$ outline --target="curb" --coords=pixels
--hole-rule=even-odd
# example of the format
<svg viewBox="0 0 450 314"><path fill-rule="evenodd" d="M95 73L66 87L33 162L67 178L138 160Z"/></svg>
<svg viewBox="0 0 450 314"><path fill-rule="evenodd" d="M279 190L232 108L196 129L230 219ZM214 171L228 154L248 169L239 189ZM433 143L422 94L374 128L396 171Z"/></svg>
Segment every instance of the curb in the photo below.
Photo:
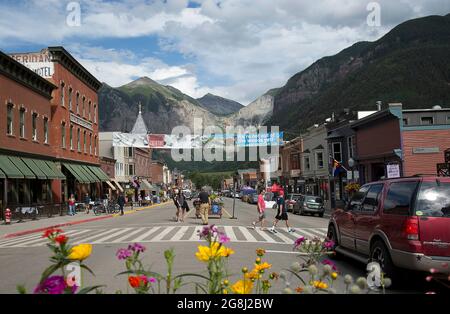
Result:
<svg viewBox="0 0 450 314"><path fill-rule="evenodd" d="M120 216L119 214L112 214L110 215L104 216L91 218L82 220L65 223L63 223L51 226L44 227L36 229L29 230L17 232L15 233L7 234L1 238L5 239L10 238L26 235L34 233L42 232L48 229L53 228L58 228L70 226L90 222L106 219L110 218L114 218ZM164 205L170 202L166 202L164 203L158 204L145 207L138 209L125 212L125 214L130 214L144 210Z"/></svg>

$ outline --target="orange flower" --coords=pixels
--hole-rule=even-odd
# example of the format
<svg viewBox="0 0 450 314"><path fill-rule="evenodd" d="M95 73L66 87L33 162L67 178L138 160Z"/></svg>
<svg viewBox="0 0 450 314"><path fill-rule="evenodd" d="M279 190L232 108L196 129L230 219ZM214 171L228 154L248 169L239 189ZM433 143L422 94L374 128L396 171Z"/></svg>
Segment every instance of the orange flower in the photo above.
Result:
<svg viewBox="0 0 450 314"><path fill-rule="evenodd" d="M140 284L140 280L139 277L135 276L130 276L128 279L130 286L134 288L138 288Z"/></svg>
<svg viewBox="0 0 450 314"><path fill-rule="evenodd" d="M303 288L302 287L298 287L295 289L297 293L302 293L303 292Z"/></svg>

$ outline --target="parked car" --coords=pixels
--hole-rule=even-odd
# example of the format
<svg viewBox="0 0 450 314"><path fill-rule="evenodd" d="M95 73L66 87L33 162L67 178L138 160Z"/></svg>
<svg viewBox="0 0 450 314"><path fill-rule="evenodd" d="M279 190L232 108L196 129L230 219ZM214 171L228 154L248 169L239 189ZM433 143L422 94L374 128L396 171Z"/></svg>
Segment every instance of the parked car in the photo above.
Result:
<svg viewBox="0 0 450 314"><path fill-rule="evenodd" d="M286 200L287 210L291 212L293 211L294 206L298 200L299 200L302 195L303 194L292 193L294 194L288 194Z"/></svg>
<svg viewBox="0 0 450 314"><path fill-rule="evenodd" d="M328 235L335 243L336 254L343 254L365 263L375 261L379 263L383 271L389 277L393 278L397 273L396 268L420 271L428 271L433 268L447 276L450 272L450 268L444 268L445 263L450 264L450 178L438 177L408 177L410 178L390 179L364 185L343 208L336 209L331 217L328 228Z"/></svg>
<svg viewBox="0 0 450 314"><path fill-rule="evenodd" d="M318 217L323 217L325 211L323 199L322 198L318 196L303 195L299 197L299 198L295 203L292 211L294 214L297 213L301 215L308 213L314 214L318 214L320 216Z"/></svg>
<svg viewBox="0 0 450 314"><path fill-rule="evenodd" d="M254 193L248 196L248 203L251 204L257 204L258 202L258 194L256 193Z"/></svg>

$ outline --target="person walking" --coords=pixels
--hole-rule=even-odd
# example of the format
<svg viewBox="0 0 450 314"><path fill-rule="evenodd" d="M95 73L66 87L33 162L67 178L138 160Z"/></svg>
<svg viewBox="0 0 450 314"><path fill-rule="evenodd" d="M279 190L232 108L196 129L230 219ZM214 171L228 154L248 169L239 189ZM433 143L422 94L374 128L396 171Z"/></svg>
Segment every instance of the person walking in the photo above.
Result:
<svg viewBox="0 0 450 314"><path fill-rule="evenodd" d="M88 193L86 193L84 201L85 208L86 214L89 214L90 205L91 199Z"/></svg>
<svg viewBox="0 0 450 314"><path fill-rule="evenodd" d="M274 233L278 233L275 229L275 228L280 220L286 221L285 222L288 229L288 232L294 232L294 229L293 229L289 226L288 219L287 209L285 204L284 193L283 191L280 191L279 197L277 201L277 208L278 208L276 217L272 227L268 230Z"/></svg>
<svg viewBox="0 0 450 314"><path fill-rule="evenodd" d="M178 221L178 220L180 209L180 205L178 201L178 197L179 191L177 190L175 190L172 196L173 201L176 208L176 213L174 219L177 223Z"/></svg>
<svg viewBox="0 0 450 314"><path fill-rule="evenodd" d="M254 229L256 229L256 225L257 223L261 223L261 230L265 229L264 228L264 222L266 217L265 212L265 207L266 209L264 197L265 195L265 190L263 189L259 192L257 204L258 217L258 221L254 222L252 222L253 228Z"/></svg>
<svg viewBox="0 0 450 314"><path fill-rule="evenodd" d="M124 208L125 202L126 204L125 198L121 192L117 200L117 204L119 205L121 214L119 215L123 216L124 214Z"/></svg>
<svg viewBox="0 0 450 314"><path fill-rule="evenodd" d="M208 225L208 213L210 208L211 202L209 195L204 187L199 195L200 203L200 213L202 220L203 225Z"/></svg>
<svg viewBox="0 0 450 314"><path fill-rule="evenodd" d="M76 200L75 199L74 194L71 194L71 195L68 202L69 208L69 214L70 216L74 216L75 214L75 204Z"/></svg>
<svg viewBox="0 0 450 314"><path fill-rule="evenodd" d="M177 197L177 201L179 205L179 208L178 213L177 222L184 222L184 217L187 203L186 198L181 189Z"/></svg>

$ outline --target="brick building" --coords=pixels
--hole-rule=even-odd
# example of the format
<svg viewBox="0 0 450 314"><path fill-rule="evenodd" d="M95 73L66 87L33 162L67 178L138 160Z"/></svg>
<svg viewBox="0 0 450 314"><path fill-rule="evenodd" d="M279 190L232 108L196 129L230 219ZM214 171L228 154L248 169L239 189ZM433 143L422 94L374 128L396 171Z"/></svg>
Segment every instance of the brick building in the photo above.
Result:
<svg viewBox="0 0 450 314"><path fill-rule="evenodd" d="M51 111L51 103L52 93L57 87L21 64L15 61L0 51L0 191L0 215L7 206L14 211L16 206L27 206L38 203L43 204L49 203L58 198L58 194L52 195L51 190L52 181L59 181L65 177L56 168L50 139Z"/></svg>
<svg viewBox="0 0 450 314"><path fill-rule="evenodd" d="M53 202L65 202L70 194L74 193L78 200L82 199L84 194L88 193L94 198L101 197L102 183L109 179L100 168L98 149L98 99L97 92L102 84L92 75L62 47L50 47L35 53L19 53L11 54L10 57L37 73L57 87L52 93L48 130L48 139L58 170L64 174L65 180L53 180L51 185L54 198Z"/></svg>

